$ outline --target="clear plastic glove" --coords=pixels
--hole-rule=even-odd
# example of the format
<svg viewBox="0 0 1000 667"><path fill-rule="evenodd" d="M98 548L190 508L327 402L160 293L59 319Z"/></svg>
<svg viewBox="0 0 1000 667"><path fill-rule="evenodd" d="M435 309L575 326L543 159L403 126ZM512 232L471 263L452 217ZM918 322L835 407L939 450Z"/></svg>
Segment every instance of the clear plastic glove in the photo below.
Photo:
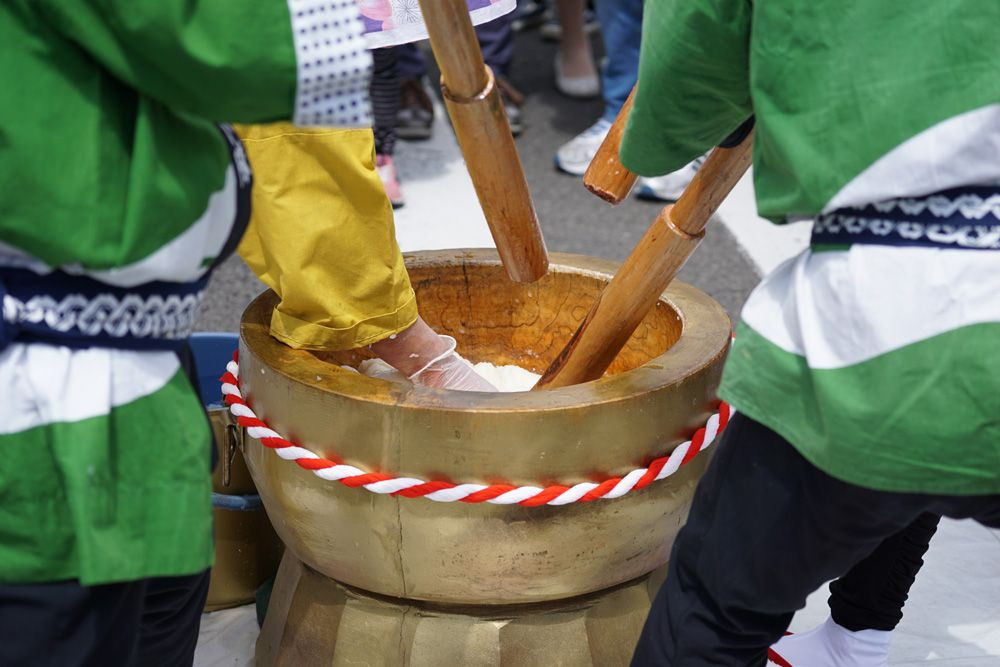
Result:
<svg viewBox="0 0 1000 667"><path fill-rule="evenodd" d="M408 377L414 383L433 387L465 391L471 391L494 392L498 391L496 387L476 373L472 365L455 351L457 343L453 337L441 335L441 339L447 342L448 349L433 359L417 372Z"/></svg>

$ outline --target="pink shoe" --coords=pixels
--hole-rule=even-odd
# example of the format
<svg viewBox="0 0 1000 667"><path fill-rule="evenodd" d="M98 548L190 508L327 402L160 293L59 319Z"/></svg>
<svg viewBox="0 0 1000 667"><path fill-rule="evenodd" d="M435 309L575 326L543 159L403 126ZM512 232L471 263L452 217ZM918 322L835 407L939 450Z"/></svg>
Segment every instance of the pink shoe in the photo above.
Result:
<svg viewBox="0 0 1000 667"><path fill-rule="evenodd" d="M382 182L389 201L394 209L403 206L405 202L401 189L396 169L391 157L387 155L376 155L376 170Z"/></svg>

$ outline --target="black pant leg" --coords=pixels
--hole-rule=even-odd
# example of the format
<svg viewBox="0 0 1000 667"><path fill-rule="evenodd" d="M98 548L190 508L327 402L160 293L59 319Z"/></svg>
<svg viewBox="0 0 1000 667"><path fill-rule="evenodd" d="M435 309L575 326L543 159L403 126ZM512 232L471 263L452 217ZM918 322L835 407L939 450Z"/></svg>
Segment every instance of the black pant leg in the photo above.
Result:
<svg viewBox="0 0 1000 667"><path fill-rule="evenodd" d="M137 657L135 664L139 666L152 665L159 667L189 667L192 663L198 639L201 618L209 586L210 569L195 575L157 578L149 579L143 606Z"/></svg>
<svg viewBox="0 0 1000 667"><path fill-rule="evenodd" d="M396 139L396 117L399 110L400 92L400 77L397 65L397 47L373 49L373 71L370 88L373 116L373 129L375 140L376 154L393 156Z"/></svg>
<svg viewBox="0 0 1000 667"><path fill-rule="evenodd" d="M139 635L139 621L147 582L141 581L95 586L82 586L76 580L49 583L5 585L0 586L0 665L7 667L29 666L34 667L104 667L110 665L130 665L134 663Z"/></svg>
<svg viewBox="0 0 1000 667"><path fill-rule="evenodd" d="M422 53L417 45L413 43L408 43L396 47L392 47L396 53L397 61L396 65L398 74L401 79L420 79L427 75L426 64Z"/></svg>
<svg viewBox="0 0 1000 667"><path fill-rule="evenodd" d="M902 618L904 605L911 587L923 563L923 557L940 521L940 515L925 512L906 528L883 541L871 554L851 568L845 575L831 583L829 603L833 620L840 626L852 631L871 629L887 631L893 630Z"/></svg>
<svg viewBox="0 0 1000 667"><path fill-rule="evenodd" d="M491 68L497 76L505 77L509 76L513 54L513 45L514 39L512 14L507 14L475 27L476 32L485 64Z"/></svg>
<svg viewBox="0 0 1000 667"><path fill-rule="evenodd" d="M713 665L764 665L767 648L783 634L795 610L803 607L807 596L826 581L835 578L875 549L882 540L909 525L930 502L926 497L879 492L838 481L813 466L775 432L739 414L731 422L695 495L689 518L674 544L667 578L655 600L635 652L632 664L678 667Z"/></svg>

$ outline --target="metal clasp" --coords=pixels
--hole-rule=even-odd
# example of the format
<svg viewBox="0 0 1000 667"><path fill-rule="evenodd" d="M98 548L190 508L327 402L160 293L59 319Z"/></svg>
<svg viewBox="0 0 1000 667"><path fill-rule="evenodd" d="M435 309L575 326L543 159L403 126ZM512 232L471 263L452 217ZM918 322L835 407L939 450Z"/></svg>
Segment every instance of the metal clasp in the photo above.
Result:
<svg viewBox="0 0 1000 667"><path fill-rule="evenodd" d="M225 441L223 447L223 454L221 463L222 467L221 473L222 479L222 484L226 487L230 487L232 467L237 451L243 452L244 429L231 420L226 424L225 431Z"/></svg>

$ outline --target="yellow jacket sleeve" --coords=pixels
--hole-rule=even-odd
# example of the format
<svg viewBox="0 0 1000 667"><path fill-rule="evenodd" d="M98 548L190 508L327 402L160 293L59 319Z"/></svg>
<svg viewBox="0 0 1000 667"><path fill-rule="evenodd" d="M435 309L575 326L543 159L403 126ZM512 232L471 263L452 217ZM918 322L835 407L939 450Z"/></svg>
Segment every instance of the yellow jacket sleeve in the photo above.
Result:
<svg viewBox="0 0 1000 667"><path fill-rule="evenodd" d="M417 319L416 302L396 239L391 208L375 168L373 135L370 129L303 129L284 123L238 127L254 172L251 221L238 252L260 279L281 297L272 317L271 334L294 348L333 350L349 349L374 343L412 325Z"/></svg>

